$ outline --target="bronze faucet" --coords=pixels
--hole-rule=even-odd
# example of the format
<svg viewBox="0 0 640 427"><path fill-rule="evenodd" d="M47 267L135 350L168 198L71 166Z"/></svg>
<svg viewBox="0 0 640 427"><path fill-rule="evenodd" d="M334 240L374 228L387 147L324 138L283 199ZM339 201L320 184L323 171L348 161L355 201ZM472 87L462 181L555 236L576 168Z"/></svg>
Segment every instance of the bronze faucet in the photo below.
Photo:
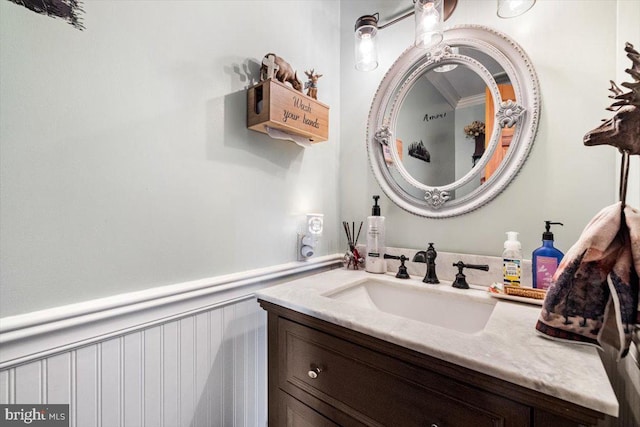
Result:
<svg viewBox="0 0 640 427"><path fill-rule="evenodd" d="M419 251L414 255L413 262L421 262L427 264L426 273L423 282L430 284L436 284L440 283L437 276L436 271L436 267L435 260L437 256L437 253L432 243L428 243L428 247L426 251Z"/></svg>

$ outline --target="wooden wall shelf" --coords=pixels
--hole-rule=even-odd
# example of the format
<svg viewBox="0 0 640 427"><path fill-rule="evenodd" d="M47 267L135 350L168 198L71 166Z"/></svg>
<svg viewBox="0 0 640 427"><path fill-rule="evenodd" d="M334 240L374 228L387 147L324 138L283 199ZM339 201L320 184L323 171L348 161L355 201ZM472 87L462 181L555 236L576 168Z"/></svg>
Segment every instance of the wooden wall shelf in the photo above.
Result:
<svg viewBox="0 0 640 427"><path fill-rule="evenodd" d="M295 90L289 86L270 78L248 89L247 94L247 128L267 134L266 126L307 138L311 144L328 140L329 110L328 106Z"/></svg>

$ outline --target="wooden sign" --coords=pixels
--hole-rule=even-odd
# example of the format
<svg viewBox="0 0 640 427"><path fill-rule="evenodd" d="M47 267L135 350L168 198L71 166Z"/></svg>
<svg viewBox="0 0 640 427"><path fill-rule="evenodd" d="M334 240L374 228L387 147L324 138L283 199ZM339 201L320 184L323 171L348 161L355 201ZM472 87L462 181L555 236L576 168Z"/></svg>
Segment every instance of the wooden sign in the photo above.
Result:
<svg viewBox="0 0 640 427"><path fill-rule="evenodd" d="M308 138L311 144L328 140L329 107L297 91L292 88L273 79L263 81L259 84L248 89L247 96L247 128L267 134L266 126Z"/></svg>

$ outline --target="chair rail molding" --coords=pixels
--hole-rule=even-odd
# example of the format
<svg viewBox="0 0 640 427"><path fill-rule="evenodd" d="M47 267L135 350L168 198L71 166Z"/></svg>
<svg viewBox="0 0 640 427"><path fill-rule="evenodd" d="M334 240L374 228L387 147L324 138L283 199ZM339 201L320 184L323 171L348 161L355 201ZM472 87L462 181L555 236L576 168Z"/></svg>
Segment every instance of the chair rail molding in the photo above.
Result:
<svg viewBox="0 0 640 427"><path fill-rule="evenodd" d="M251 298L256 290L284 282L303 275L312 274L341 266L342 258L341 253L314 258L305 262L295 262L165 286L62 306L0 319L0 370L8 368L53 355L185 317Z"/></svg>

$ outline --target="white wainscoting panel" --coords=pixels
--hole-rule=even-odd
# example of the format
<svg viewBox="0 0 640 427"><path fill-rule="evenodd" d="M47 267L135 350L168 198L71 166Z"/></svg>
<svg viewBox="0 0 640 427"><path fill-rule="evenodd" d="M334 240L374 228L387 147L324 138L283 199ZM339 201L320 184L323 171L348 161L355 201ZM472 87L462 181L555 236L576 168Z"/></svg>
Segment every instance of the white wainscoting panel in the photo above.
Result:
<svg viewBox="0 0 640 427"><path fill-rule="evenodd" d="M100 357L99 353L101 344L95 344L75 351L76 355L76 378L80 378L80 381L76 381L76 387L75 406L69 408L72 413L71 419L77 426L90 427L97 427L101 419L100 409L101 391L101 376L98 369Z"/></svg>
<svg viewBox="0 0 640 427"><path fill-rule="evenodd" d="M0 327L0 403L48 404L70 404L70 427L261 427L267 425L267 360L266 315L252 293L257 289L339 266L342 256L338 254L307 263L296 263L180 285L75 305L2 320Z"/></svg>
<svg viewBox="0 0 640 427"><path fill-rule="evenodd" d="M196 314L5 370L0 372L0 403L70 403L71 426L84 427L129 427L138 426L159 427L266 426L266 315L252 295L243 300L218 307L206 312Z"/></svg>

